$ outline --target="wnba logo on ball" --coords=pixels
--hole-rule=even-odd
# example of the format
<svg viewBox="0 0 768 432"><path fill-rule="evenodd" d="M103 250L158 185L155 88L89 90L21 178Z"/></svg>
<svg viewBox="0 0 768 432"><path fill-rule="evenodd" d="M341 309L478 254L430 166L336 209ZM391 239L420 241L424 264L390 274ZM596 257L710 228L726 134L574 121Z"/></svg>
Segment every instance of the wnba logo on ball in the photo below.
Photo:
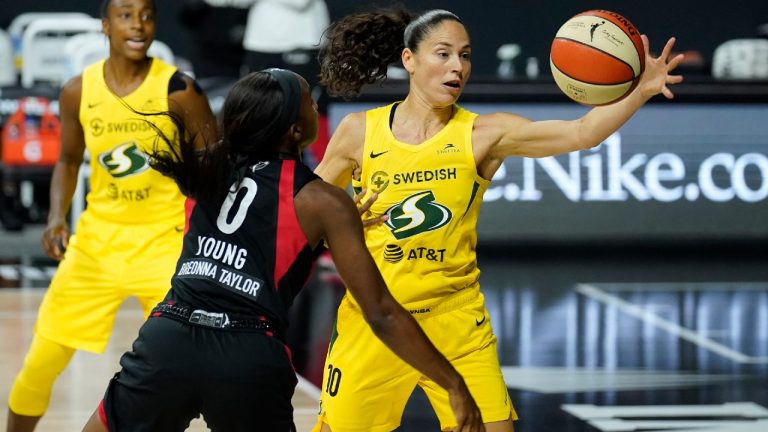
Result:
<svg viewBox="0 0 768 432"><path fill-rule="evenodd" d="M597 22L590 25L590 42L593 42L594 40L594 34L597 28L605 24L605 21L599 21L601 22Z"/></svg>

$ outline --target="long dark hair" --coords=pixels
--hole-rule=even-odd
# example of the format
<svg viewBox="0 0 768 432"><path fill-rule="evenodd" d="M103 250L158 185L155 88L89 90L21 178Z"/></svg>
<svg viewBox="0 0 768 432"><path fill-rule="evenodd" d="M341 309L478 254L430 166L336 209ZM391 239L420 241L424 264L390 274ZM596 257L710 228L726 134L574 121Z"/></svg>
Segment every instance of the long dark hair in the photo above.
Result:
<svg viewBox="0 0 768 432"><path fill-rule="evenodd" d="M271 74L261 71L248 74L233 85L226 98L220 114L219 131L221 139L215 143L208 143L204 148L196 149L193 143L199 138L190 135L178 115L168 112L160 114L169 117L178 129L179 142L175 143L157 127L153 126L158 133L158 139L167 144L167 149L161 149L157 141L151 154L150 165L159 172L173 179L183 194L199 201L218 199L226 194L232 181L232 171L236 174L235 183L240 181L250 161L268 159L276 154L280 140L287 130L285 124L280 122L278 116L284 102L284 97L278 82Z"/></svg>
<svg viewBox="0 0 768 432"><path fill-rule="evenodd" d="M445 20L451 20L464 24L455 14L444 10L432 10L415 17L411 12L403 9L389 9L381 11L351 14L331 24L325 33L318 57L321 67L320 82L327 87L329 93L334 96L351 97L358 95L362 86L386 78L387 66L399 60L403 49L408 48L415 52L419 44L429 32Z"/></svg>

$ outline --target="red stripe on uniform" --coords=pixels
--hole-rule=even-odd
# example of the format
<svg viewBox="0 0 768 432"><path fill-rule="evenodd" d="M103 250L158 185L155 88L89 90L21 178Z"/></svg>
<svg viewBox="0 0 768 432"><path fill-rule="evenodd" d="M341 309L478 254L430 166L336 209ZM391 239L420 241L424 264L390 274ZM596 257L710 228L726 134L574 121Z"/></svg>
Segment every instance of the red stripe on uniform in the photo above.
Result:
<svg viewBox="0 0 768 432"><path fill-rule="evenodd" d="M296 371L292 361L292 352L290 348L286 345L283 345L285 350L288 357L289 363L291 366L293 373L296 374Z"/></svg>
<svg viewBox="0 0 768 432"><path fill-rule="evenodd" d="M185 201L185 220L184 235L186 235L189 229L190 223L190 218L196 203L195 199L187 198Z"/></svg>
<svg viewBox="0 0 768 432"><path fill-rule="evenodd" d="M277 232L274 276L275 288L279 290L279 281L288 271L295 261L298 254L306 245L307 241L297 219L294 204L293 190L294 186L294 171L296 160L284 160L282 164L279 183L278 196Z"/></svg>
<svg viewBox="0 0 768 432"><path fill-rule="evenodd" d="M102 399L99 404L97 410L99 418L102 423L107 430L108 431L109 430L104 407L104 403L103 399Z"/></svg>

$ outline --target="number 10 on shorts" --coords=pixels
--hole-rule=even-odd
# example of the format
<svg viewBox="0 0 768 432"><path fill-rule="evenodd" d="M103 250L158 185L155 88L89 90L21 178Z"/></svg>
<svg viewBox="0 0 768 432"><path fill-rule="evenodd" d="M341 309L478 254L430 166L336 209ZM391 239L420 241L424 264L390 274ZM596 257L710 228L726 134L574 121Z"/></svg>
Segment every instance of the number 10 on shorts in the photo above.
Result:
<svg viewBox="0 0 768 432"><path fill-rule="evenodd" d="M328 377L325 390L331 397L335 396L337 394L342 376L342 372L339 368L335 368L332 364L328 364Z"/></svg>

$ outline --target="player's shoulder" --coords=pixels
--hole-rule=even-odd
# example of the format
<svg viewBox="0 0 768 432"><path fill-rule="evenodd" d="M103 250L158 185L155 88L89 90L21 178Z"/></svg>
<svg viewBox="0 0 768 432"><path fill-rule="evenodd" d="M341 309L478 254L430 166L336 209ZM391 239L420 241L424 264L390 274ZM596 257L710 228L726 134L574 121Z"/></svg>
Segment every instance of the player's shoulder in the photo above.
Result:
<svg viewBox="0 0 768 432"><path fill-rule="evenodd" d="M179 92L193 92L199 95L205 94L203 90L195 79L181 71L177 70L170 76L168 87L168 92L169 96Z"/></svg>
<svg viewBox="0 0 768 432"><path fill-rule="evenodd" d="M367 111L361 111L359 112L353 112L348 114L343 117L339 125L339 129L347 129L351 131L356 130L361 128L364 130L366 118Z"/></svg>
<svg viewBox="0 0 768 432"><path fill-rule="evenodd" d="M63 109L79 109L83 85L83 78L81 74L72 78L65 83L61 89L59 95L60 107Z"/></svg>
<svg viewBox="0 0 768 432"><path fill-rule="evenodd" d="M365 136L366 122L366 112L354 112L346 115L341 120L332 137L332 140L338 142L356 144L351 147L355 147L357 143L361 143Z"/></svg>
<svg viewBox="0 0 768 432"><path fill-rule="evenodd" d="M62 86L60 94L75 94L79 95L82 90L83 84L83 75L81 74L70 79Z"/></svg>
<svg viewBox="0 0 768 432"><path fill-rule="evenodd" d="M296 197L301 203L305 207L310 210L315 214L319 214L322 212L335 212L339 215L342 215L344 210L348 210L353 205L350 196L342 189L324 181L319 178L308 182L299 192Z"/></svg>

